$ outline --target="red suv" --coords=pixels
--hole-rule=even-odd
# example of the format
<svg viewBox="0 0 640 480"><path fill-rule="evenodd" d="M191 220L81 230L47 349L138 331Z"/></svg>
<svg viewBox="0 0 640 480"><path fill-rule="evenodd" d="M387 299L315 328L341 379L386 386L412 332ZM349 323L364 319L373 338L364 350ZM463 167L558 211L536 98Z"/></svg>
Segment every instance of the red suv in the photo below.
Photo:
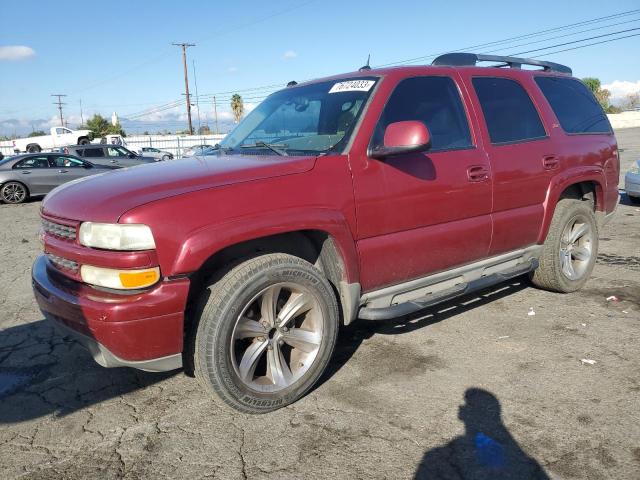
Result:
<svg viewBox="0 0 640 480"><path fill-rule="evenodd" d="M607 118L591 93L565 66L536 60L458 53L441 56L430 65L361 71L289 86L267 97L207 156L130 168L62 186L47 196L42 205L44 252L35 262L32 273L35 296L45 316L80 340L103 367L128 366L150 371L192 368L200 382L236 409L249 412L267 412L297 400L318 380L330 360L340 325L357 319L382 320L409 314L444 300L527 273L536 286L559 292L571 292L583 286L595 264L599 231L617 208L619 164L616 142Z"/></svg>

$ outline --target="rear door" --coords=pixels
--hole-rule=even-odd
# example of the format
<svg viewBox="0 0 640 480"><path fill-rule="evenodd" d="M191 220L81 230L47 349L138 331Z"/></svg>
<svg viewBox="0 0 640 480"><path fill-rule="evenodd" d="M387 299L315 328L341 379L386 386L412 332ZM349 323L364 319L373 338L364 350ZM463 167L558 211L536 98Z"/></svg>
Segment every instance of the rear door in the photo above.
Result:
<svg viewBox="0 0 640 480"><path fill-rule="evenodd" d="M478 73L476 69L467 79L470 89L475 92L474 102L484 118L481 131L493 174L493 235L489 255L496 255L536 244L544 214L544 202L551 177L558 164L553 154L553 147L536 105L524 86L531 88L531 78L505 71L503 76L497 77L488 72Z"/></svg>
<svg viewBox="0 0 640 480"><path fill-rule="evenodd" d="M369 157L366 151L351 155L358 227L358 249L360 256L362 289L368 291L417 278L485 257L489 248L491 236L491 174L489 161L470 128L472 115L465 107L466 93L459 88L456 75L426 75L401 79L392 89L375 126L370 143L370 150L382 142L385 129L390 123L409 120L420 120L430 130L432 145L428 151L379 160ZM387 96L384 90L377 95Z"/></svg>
<svg viewBox="0 0 640 480"><path fill-rule="evenodd" d="M20 181L26 185L31 195L39 195L47 193L56 186L56 176L53 169L49 168L49 161L47 155L37 155L28 157L15 164L13 168L16 173L16 180Z"/></svg>
<svg viewBox="0 0 640 480"><path fill-rule="evenodd" d="M116 160L105 157L105 146L89 146L91 147L86 147L76 150L78 154L92 163L105 166L118 166Z"/></svg>

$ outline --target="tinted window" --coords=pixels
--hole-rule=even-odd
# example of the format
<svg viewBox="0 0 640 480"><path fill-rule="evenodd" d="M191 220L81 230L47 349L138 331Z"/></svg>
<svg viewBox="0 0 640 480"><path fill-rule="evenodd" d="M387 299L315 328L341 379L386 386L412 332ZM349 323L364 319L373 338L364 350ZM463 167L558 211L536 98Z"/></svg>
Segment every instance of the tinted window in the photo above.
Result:
<svg viewBox="0 0 640 480"><path fill-rule="evenodd" d="M397 121L417 120L423 122L429 130L431 137L431 151L438 150L467 148L472 146L468 123L459 93L453 80L447 77L415 77L401 81L392 94L384 110L377 126L373 141L374 146L382 145L386 126Z"/></svg>
<svg viewBox="0 0 640 480"><path fill-rule="evenodd" d="M544 137L546 134L539 116L529 96L522 86L515 81L503 78L482 77L473 79L473 84L481 105L492 143L514 142Z"/></svg>
<svg viewBox="0 0 640 480"><path fill-rule="evenodd" d="M104 152L101 146L100 148L85 148L84 151L80 150L78 150L78 152L81 156L91 158L95 158L104 157Z"/></svg>
<svg viewBox="0 0 640 480"><path fill-rule="evenodd" d="M21 169L44 168L48 168L49 164L48 160L46 156L40 156L38 157L30 157L23 160L17 163L13 168Z"/></svg>
<svg viewBox="0 0 640 480"><path fill-rule="evenodd" d="M611 127L607 118L601 107L589 89L580 81L569 78L545 77L536 77L535 80L552 108L564 131L568 133L611 133Z"/></svg>

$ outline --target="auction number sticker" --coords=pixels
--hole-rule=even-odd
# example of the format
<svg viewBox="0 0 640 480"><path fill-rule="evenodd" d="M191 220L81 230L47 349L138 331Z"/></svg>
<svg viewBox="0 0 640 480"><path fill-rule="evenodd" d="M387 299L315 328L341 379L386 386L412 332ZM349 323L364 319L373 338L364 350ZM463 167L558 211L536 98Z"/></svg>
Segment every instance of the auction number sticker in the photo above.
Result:
<svg viewBox="0 0 640 480"><path fill-rule="evenodd" d="M339 82L332 86L328 93L337 93L351 91L369 91L374 84L375 84L375 80L353 80L349 81Z"/></svg>

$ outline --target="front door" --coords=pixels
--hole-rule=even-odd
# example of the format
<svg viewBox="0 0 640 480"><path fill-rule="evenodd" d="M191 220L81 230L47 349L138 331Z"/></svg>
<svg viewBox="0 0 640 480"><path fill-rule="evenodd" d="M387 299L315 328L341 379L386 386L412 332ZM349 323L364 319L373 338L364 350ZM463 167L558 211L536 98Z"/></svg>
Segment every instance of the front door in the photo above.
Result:
<svg viewBox="0 0 640 480"><path fill-rule="evenodd" d="M396 121L421 120L429 130L433 144L428 151L379 160L371 158L364 153L351 159L358 228L357 243L361 264L361 285L365 292L423 276L480 259L487 255L491 239L492 178L489 161L483 150L477 146L469 127L468 112L464 106L456 78L438 75L402 79L395 87L381 114L371 140L371 148L382 143L386 126Z"/></svg>

